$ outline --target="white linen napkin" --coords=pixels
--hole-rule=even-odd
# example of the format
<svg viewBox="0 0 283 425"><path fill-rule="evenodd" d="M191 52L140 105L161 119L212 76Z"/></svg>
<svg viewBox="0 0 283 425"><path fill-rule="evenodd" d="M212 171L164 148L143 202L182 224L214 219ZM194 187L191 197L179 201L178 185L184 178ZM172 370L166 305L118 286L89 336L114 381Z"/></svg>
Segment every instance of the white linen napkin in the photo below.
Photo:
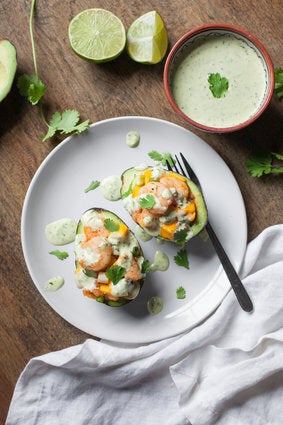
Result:
<svg viewBox="0 0 283 425"><path fill-rule="evenodd" d="M254 312L248 313L241 310L231 290L213 315L191 331L169 339L137 347L125 346L89 339L83 344L34 358L27 365L18 380L8 414L6 425L50 425L84 425L88 424L109 425L127 425L132 424L157 425L282 425L283 420L283 229L283 224L273 226L265 230L248 245L241 276L254 304Z"/></svg>

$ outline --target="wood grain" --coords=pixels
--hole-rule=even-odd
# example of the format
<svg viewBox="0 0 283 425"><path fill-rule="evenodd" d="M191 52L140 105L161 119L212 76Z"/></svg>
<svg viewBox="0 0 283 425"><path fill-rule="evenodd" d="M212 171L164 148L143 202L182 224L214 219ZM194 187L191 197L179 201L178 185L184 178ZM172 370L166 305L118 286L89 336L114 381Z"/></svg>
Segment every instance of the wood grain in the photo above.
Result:
<svg viewBox="0 0 283 425"><path fill-rule="evenodd" d="M116 61L107 64L97 65L86 62L74 55L69 46L67 33L69 21L80 11L92 7L100 7L110 10L122 19L126 27L141 14L157 8L165 21L171 46L189 29L207 23L220 22L231 23L246 29L263 42L270 54L275 66L283 66L283 45L282 0L230 0L224 1L192 0L158 1L138 0L129 3L125 1L114 2L109 0L92 2L81 0L63 2L55 0L45 1L38 0L34 23L34 27L39 73L48 88L44 100L44 107L48 118L56 110L75 108L80 112L83 119L89 119L93 122L116 116L138 115L152 116L170 121L189 129L201 137L220 154L233 172L242 192L247 210L249 240L253 239L266 227L282 222L282 178L273 176L255 179L248 175L244 168L244 162L250 153L261 148L282 152L282 125L283 103L274 97L269 108L256 123L242 131L227 135L220 135L201 133L188 127L171 109L164 93L162 79L164 62L154 66L142 66L130 60L124 52ZM70 325L58 316L46 303L35 289L27 270L22 254L20 234L21 210L26 192L37 167L60 140L41 142L40 137L47 130L41 120L38 108L31 106L19 95L15 81L11 93L0 105L1 216L0 339L0 423L4 423L16 381L28 361L35 356L83 342L89 336ZM2 0L0 4L0 38L7 38L16 46L18 63L17 77L23 73L34 73L28 24L31 1ZM217 203L217 191L221 188L214 188Z"/></svg>

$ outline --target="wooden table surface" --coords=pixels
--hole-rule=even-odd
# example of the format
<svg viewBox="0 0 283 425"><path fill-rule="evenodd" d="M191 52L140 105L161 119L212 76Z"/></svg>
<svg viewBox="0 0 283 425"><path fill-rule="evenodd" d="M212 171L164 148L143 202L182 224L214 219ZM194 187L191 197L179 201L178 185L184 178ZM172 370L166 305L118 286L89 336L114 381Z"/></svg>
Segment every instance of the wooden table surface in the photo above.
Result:
<svg viewBox="0 0 283 425"><path fill-rule="evenodd" d="M102 65L97 65L81 60L70 50L68 39L68 23L78 12L91 7L99 7L110 10L118 16L127 28L134 19L148 11L157 9L166 24L171 47L188 29L207 23L231 23L246 29L259 39L270 53L275 67L283 66L283 49L282 0L188 0L162 1L137 0L133 2L107 0L92 2L86 0L66 1L37 1L34 27L39 73L47 88L43 103L44 110L49 118L56 110L77 109L83 118L94 122L113 117L134 115L155 117L173 122L191 130L202 138L217 151L233 172L242 192L246 207L248 222L248 240L254 239L265 227L282 222L282 177L269 176L259 179L253 178L245 171L244 162L251 152L263 148L282 153L282 126L283 104L274 95L271 105L256 123L237 133L220 135L203 133L192 129L173 112L165 96L162 79L164 62L153 66L146 66L135 63L124 53L116 61ZM34 174L43 160L58 143L58 139L42 143L40 137L47 130L40 117L39 108L33 106L19 95L15 79L11 92L0 105L1 219L0 362L0 422L4 423L16 381L27 362L35 356L83 342L88 336L59 317L44 300L36 289L28 273L22 253L20 229L21 213L25 195ZM16 78L23 73L34 73L29 28L30 0L0 0L0 38L9 39L17 49L18 68Z"/></svg>

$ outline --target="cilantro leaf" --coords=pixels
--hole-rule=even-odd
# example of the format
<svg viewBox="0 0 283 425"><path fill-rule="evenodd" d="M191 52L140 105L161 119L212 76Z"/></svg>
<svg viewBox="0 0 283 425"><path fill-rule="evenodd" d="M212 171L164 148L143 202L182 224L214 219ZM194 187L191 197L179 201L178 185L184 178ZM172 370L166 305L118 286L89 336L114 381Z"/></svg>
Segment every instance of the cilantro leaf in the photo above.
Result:
<svg viewBox="0 0 283 425"><path fill-rule="evenodd" d="M185 241L186 243L187 235L187 231L183 229L179 230L174 233L174 241L179 245L184 245Z"/></svg>
<svg viewBox="0 0 283 425"><path fill-rule="evenodd" d="M186 292L185 290L181 285L178 289L177 287L176 294L177 298L180 299L185 299L186 297Z"/></svg>
<svg viewBox="0 0 283 425"><path fill-rule="evenodd" d="M220 73L211 73L213 74L209 74L208 81L209 85L210 84L209 88L215 98L221 98L227 91L229 87L229 83L226 77L221 77Z"/></svg>
<svg viewBox="0 0 283 425"><path fill-rule="evenodd" d="M148 209L153 208L156 202L154 196L150 194L149 194L144 197L141 197L139 202L142 209Z"/></svg>
<svg viewBox="0 0 283 425"><path fill-rule="evenodd" d="M75 110L64 110L61 115L57 112L56 111L50 121L50 125L65 134L72 132L76 126L79 121L80 117L78 112Z"/></svg>
<svg viewBox="0 0 283 425"><path fill-rule="evenodd" d="M58 250L53 250L55 251L51 251L48 253L55 256L60 260L64 260L69 257L69 254L67 252L63 252Z"/></svg>
<svg viewBox="0 0 283 425"><path fill-rule="evenodd" d="M55 112L51 118L48 126L48 130L45 136L42 137L42 141L44 141L51 137L59 130L60 134L79 133L85 130L89 127L89 120L85 121L79 125L78 122L80 118L78 111L73 110L65 110L62 114Z"/></svg>
<svg viewBox="0 0 283 425"><path fill-rule="evenodd" d="M86 193L92 190L95 190L100 184L100 182L96 180L94 181L92 181L89 185L84 191Z"/></svg>
<svg viewBox="0 0 283 425"><path fill-rule="evenodd" d="M272 157L270 153L258 153L251 156L246 160L245 165L246 171L247 171L254 177L260 177L264 174L269 174L271 170L271 165Z"/></svg>
<svg viewBox="0 0 283 425"><path fill-rule="evenodd" d="M272 155L279 160L282 160L283 162L283 155L279 154L280 153L271 152Z"/></svg>
<svg viewBox="0 0 283 425"><path fill-rule="evenodd" d="M274 90L275 94L279 97L280 100L283 96L283 68L280 67L275 69L275 83Z"/></svg>
<svg viewBox="0 0 283 425"><path fill-rule="evenodd" d="M113 265L107 269L105 273L108 279L111 280L114 285L115 285L124 277L126 273L126 269L124 267L117 265Z"/></svg>
<svg viewBox="0 0 283 425"><path fill-rule="evenodd" d="M167 161L171 167L173 167L176 161L174 160L172 156L169 152L165 152L162 154L155 150L152 151L148 153L148 155L150 158L157 162L160 162L163 166L167 166Z"/></svg>
<svg viewBox="0 0 283 425"><path fill-rule="evenodd" d="M107 218L104 222L104 226L107 230L111 232L115 232L119 230L120 226L118 223L111 219Z"/></svg>
<svg viewBox="0 0 283 425"><path fill-rule="evenodd" d="M273 157L280 161L283 161L283 155L273 152L261 152L250 156L245 162L245 170L249 173L254 177L260 177L264 174L278 174L283 173L283 167L276 167L273 163Z"/></svg>
<svg viewBox="0 0 283 425"><path fill-rule="evenodd" d="M189 263L187 253L187 251L182 249L177 252L178 253L174 256L174 260L177 265L184 267L188 269L189 269Z"/></svg>
<svg viewBox="0 0 283 425"><path fill-rule="evenodd" d="M141 267L141 272L142 274L146 273L150 271L150 264L149 260L144 260Z"/></svg>
<svg viewBox="0 0 283 425"><path fill-rule="evenodd" d="M45 84L35 75L23 74L18 78L17 82L17 86L21 95L28 98L28 99L32 105L36 105L43 96L45 94L46 88Z"/></svg>
<svg viewBox="0 0 283 425"><path fill-rule="evenodd" d="M150 152L149 151L148 156L155 161L160 162L162 161L163 157L163 155L155 150L154 150Z"/></svg>

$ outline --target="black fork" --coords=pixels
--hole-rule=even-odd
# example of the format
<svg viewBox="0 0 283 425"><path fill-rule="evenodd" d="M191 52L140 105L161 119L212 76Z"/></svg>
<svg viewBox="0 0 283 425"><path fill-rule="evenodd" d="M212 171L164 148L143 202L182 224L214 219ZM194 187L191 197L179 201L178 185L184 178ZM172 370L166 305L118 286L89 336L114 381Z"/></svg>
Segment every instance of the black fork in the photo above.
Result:
<svg viewBox="0 0 283 425"><path fill-rule="evenodd" d="M206 226L206 230L213 245L222 265L225 272L229 280L233 290L241 307L244 311L251 312L253 309L253 305L249 296L231 262L221 243L218 238L211 225L208 220ZM202 193L201 185L196 175L186 159L181 152L180 154L185 168L185 171L180 161L176 155L175 156L177 162L180 169L180 171L175 163L172 167L169 162L166 161L168 170L174 171L187 177L195 183Z"/></svg>

